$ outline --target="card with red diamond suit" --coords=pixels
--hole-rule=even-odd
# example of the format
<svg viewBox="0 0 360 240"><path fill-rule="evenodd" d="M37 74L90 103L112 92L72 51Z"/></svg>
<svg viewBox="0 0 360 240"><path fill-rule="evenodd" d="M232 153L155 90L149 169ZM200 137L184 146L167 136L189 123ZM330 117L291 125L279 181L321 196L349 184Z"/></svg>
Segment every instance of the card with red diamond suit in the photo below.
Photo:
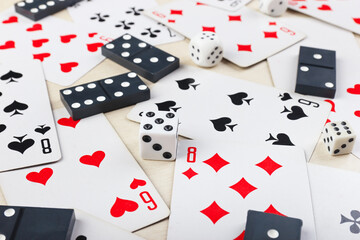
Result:
<svg viewBox="0 0 360 240"><path fill-rule="evenodd" d="M54 115L64 159L55 164L44 165L6 173L0 175L1 187L8 204L49 207L72 208L81 210L131 232L166 218L169 214L168 208L146 175L127 149L103 114L76 121L69 117L68 112L64 108L54 111Z"/></svg>
<svg viewBox="0 0 360 240"><path fill-rule="evenodd" d="M175 1L168 4L146 10L144 14L166 25L176 31L190 38L202 31L209 31L216 32L219 36L222 42L224 49L224 58L242 67L247 67L259 62L305 38L305 35L292 27L282 23L279 19L272 18L243 6L239 11L230 12L194 2L190 1Z"/></svg>
<svg viewBox="0 0 360 240"><path fill-rule="evenodd" d="M201 0L201 3L204 4L222 9L229 11L234 11L238 10L244 6L252 0L249 0L211 0Z"/></svg>
<svg viewBox="0 0 360 240"><path fill-rule="evenodd" d="M325 239L334 240L340 239L353 240L359 239L360 231L360 209L359 205L360 197L358 189L358 184L360 181L360 173L313 164L309 163L308 166L308 171L315 218L317 235L319 240Z"/></svg>
<svg viewBox="0 0 360 240"><path fill-rule="evenodd" d="M329 0L325 1L313 0L308 0L304 1L300 0L289 0L289 8L291 9L313 17L353 32L359 34L360 34L360 1L356 0Z"/></svg>
<svg viewBox="0 0 360 240"><path fill-rule="evenodd" d="M179 145L175 168L168 236L169 240L185 239L190 240L200 239L215 240L238 240L243 239L247 213L249 209L287 216L301 219L303 223L301 235L303 239L312 240L316 239L314 220L306 163L303 150L299 148L283 148L279 149L271 147L258 145L243 145L236 142L219 142L181 141Z"/></svg>

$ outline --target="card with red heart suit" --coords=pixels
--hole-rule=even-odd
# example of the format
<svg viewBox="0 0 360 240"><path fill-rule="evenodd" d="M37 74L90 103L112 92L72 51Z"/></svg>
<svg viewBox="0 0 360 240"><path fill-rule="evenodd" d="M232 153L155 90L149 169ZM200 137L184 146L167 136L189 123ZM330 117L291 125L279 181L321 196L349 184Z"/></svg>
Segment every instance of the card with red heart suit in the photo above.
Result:
<svg viewBox="0 0 360 240"><path fill-rule="evenodd" d="M59 161L61 157L60 146L49 100L45 81L42 69L40 63L32 61L19 61L15 62L9 61L5 64L0 64L0 150L1 154L0 161L0 172L10 170Z"/></svg>
<svg viewBox="0 0 360 240"><path fill-rule="evenodd" d="M289 8L311 16L313 17L337 26L353 32L359 34L360 34L360 1L356 0L329 0L325 1L313 0L289 0Z"/></svg>
<svg viewBox="0 0 360 240"><path fill-rule="evenodd" d="M103 60L105 59L101 54L100 48L105 43L112 40L112 39L90 30L86 31L76 24L53 17L49 17L39 22L28 22L20 16L9 10L0 15L0 31L8 33L0 36L0 62L5 62L10 58L26 58L41 62L42 64L46 80L65 86L70 85L80 78Z"/></svg>
<svg viewBox="0 0 360 240"><path fill-rule="evenodd" d="M299 50L300 46L304 46L322 49L326 49L336 51L336 74L337 76L336 91L335 99L315 98L319 101L326 101L332 105L331 112L327 121L338 121L347 120L354 130L360 131L360 68L358 67L360 60L360 49L352 33L350 32L314 19L296 18L283 18L286 22L303 28L308 37L303 41L269 58L268 61L273 81L276 87L291 92L295 90ZM352 153L360 158L360 141L356 141ZM318 29L322 29L321 33ZM313 27L306 27L311 25Z"/></svg>
<svg viewBox="0 0 360 240"><path fill-rule="evenodd" d="M3 192L8 204L51 207L76 208L129 231L134 231L161 220L169 215L169 209L146 175L127 149L103 114L99 114L82 120L74 121L64 108L54 111L61 147L64 154L62 160L55 164L46 165L0 174L0 181Z"/></svg>

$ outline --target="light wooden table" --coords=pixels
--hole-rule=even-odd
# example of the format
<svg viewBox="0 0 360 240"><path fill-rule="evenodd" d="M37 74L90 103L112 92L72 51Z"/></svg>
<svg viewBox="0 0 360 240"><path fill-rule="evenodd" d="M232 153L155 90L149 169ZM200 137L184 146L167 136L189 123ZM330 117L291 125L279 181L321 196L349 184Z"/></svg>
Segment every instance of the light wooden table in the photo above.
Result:
<svg viewBox="0 0 360 240"><path fill-rule="evenodd" d="M131 121L127 120L126 116L132 107L122 109L104 114L117 132L120 137L151 180L169 207L170 208L174 168L174 162L149 161L141 159L139 155L138 135L139 125ZM249 68L241 68L233 64L224 59L220 64L209 70L233 77L272 86L273 84L267 62L263 61ZM319 141L310 162L360 172L360 160L353 155L349 155L334 157L329 156L325 150L322 141ZM105 60L75 83L75 85L96 80L118 74L124 73L128 70L109 60ZM180 58L181 64L195 66L192 62L187 52L189 40L187 39L179 42L161 45L158 47ZM168 222L167 219L135 232L136 234L150 240L161 240L166 239ZM47 83L52 108L57 109L63 106L60 100L59 91L63 87L47 81ZM12 6L17 0L0 0L0 12ZM54 16L70 20L71 19L67 11L62 11ZM307 16L289 10L284 16L298 16L308 18ZM253 0L248 6L256 10L258 5L257 0ZM172 1L170 0L157 0L160 5ZM360 48L360 35L355 35L355 36ZM150 88L154 83L144 80ZM4 197L0 195L0 203L5 203Z"/></svg>

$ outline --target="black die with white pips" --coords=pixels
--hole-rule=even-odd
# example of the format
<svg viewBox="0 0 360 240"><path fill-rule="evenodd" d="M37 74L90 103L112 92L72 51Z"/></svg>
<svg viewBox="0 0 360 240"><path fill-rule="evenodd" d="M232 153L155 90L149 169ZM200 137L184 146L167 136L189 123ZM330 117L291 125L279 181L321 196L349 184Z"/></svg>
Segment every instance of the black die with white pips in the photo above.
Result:
<svg viewBox="0 0 360 240"><path fill-rule="evenodd" d="M151 45L129 34L126 34L105 45L101 48L103 55L111 60L136 73L152 82L155 82L178 68L180 63L178 58Z"/></svg>
<svg viewBox="0 0 360 240"><path fill-rule="evenodd" d="M41 239L52 240L70 240L75 222L75 214L73 209L64 209L48 208L30 207L8 206L0 205L0 239L9 240Z"/></svg>
<svg viewBox="0 0 360 240"><path fill-rule="evenodd" d="M74 120L76 120L94 115L100 113L114 110L128 106L150 99L150 90L140 78L135 73L131 72L103 79L93 82L65 89L60 90L61 99L64 105Z"/></svg>
<svg viewBox="0 0 360 240"><path fill-rule="evenodd" d="M140 126L139 136L140 150L141 157L144 159L159 160L173 160L176 158L177 140L178 122L178 118L175 114L171 112L161 111L147 111L142 114L142 118Z"/></svg>
<svg viewBox="0 0 360 240"><path fill-rule="evenodd" d="M356 137L355 133L347 121L340 121L338 122L330 122L325 125L323 133L324 137L323 140L326 147L327 152L332 155L339 155L351 153L355 142Z"/></svg>
<svg viewBox="0 0 360 240"><path fill-rule="evenodd" d="M246 224L244 240L274 240L272 239L281 240L300 240L301 236L302 220L274 214L249 210L248 212Z"/></svg>
<svg viewBox="0 0 360 240"><path fill-rule="evenodd" d="M36 21L60 11L81 1L82 0L25 0L19 2L15 4L15 11L24 16L32 20Z"/></svg>
<svg viewBox="0 0 360 240"><path fill-rule="evenodd" d="M295 92L303 94L329 98L334 98L336 90L336 52L329 50L313 48L301 46L300 49L298 66L296 87Z"/></svg>

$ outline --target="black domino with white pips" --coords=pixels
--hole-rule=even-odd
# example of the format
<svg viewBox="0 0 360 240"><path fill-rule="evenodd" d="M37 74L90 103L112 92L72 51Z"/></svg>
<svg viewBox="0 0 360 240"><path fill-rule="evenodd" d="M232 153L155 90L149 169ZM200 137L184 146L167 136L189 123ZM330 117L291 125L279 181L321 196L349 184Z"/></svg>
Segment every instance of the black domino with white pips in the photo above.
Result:
<svg viewBox="0 0 360 240"><path fill-rule="evenodd" d="M82 0L25 0L19 2L15 4L15 11L24 16L32 20L37 21L48 16L60 11L81 1Z"/></svg>
<svg viewBox="0 0 360 240"><path fill-rule="evenodd" d="M125 34L102 47L102 54L106 57L128 69L153 82L155 82L173 71L179 67L180 63L178 58L151 45L139 39L134 37L129 34Z"/></svg>
<svg viewBox="0 0 360 240"><path fill-rule="evenodd" d="M112 111L121 108L135 104L142 101L148 100L150 97L150 90L142 80L135 73L132 72L123 74L107 78L73 87L60 90L61 99L64 105L74 120L76 120L91 116L99 113Z"/></svg>

